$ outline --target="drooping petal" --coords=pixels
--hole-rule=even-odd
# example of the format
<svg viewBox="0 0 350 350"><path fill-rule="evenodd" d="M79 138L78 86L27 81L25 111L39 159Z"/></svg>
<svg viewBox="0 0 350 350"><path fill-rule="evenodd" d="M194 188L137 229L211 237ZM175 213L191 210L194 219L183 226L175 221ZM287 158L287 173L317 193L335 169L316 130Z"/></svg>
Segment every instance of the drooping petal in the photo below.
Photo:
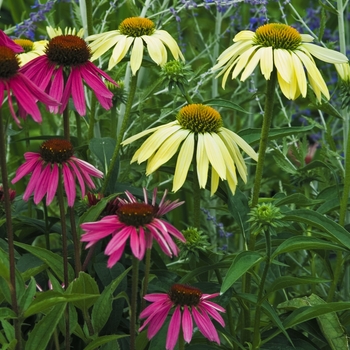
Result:
<svg viewBox="0 0 350 350"><path fill-rule="evenodd" d="M75 200L76 196L75 179L72 172L66 163L62 163L62 170L64 187L67 198L67 200L68 206L73 207Z"/></svg>
<svg viewBox="0 0 350 350"><path fill-rule="evenodd" d="M178 305L175 309L170 321L166 340L166 350L172 350L174 349L177 342L180 330L181 320L181 314L180 305Z"/></svg>
<svg viewBox="0 0 350 350"><path fill-rule="evenodd" d="M192 338L193 330L193 324L192 317L187 305L184 305L183 309L182 322L182 327L184 340L188 343L190 343Z"/></svg>
<svg viewBox="0 0 350 350"><path fill-rule="evenodd" d="M130 63L131 71L134 76L139 69L141 65L143 57L143 51L144 47L142 39L140 37L136 37L135 39L134 37L134 43L131 52Z"/></svg>

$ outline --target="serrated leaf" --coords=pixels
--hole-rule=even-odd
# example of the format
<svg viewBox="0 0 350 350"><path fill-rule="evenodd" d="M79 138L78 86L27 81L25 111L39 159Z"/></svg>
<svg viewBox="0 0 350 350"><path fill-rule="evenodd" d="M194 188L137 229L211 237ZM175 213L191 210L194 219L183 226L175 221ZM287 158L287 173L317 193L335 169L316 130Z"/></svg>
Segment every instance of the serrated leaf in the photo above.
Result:
<svg viewBox="0 0 350 350"><path fill-rule="evenodd" d="M89 275L84 272L80 272L78 278L77 278L71 282L66 292L67 293L86 295L96 295L96 299L92 298L84 299L72 302L73 305L78 308L84 312L88 310L96 301L100 295L98 286L95 280Z"/></svg>
<svg viewBox="0 0 350 350"><path fill-rule="evenodd" d="M220 293L224 293L244 274L251 268L265 259L259 253L251 251L243 251L237 255L229 268L223 281Z"/></svg>
<svg viewBox="0 0 350 350"><path fill-rule="evenodd" d="M123 280L128 273L132 267L130 267L122 273L113 281L106 287L105 287L103 291L95 303L92 312L91 316L93 327L96 333L100 332L108 320L109 317L112 310L113 294L116 289Z"/></svg>
<svg viewBox="0 0 350 350"><path fill-rule="evenodd" d="M284 214L285 216L281 220L285 221L289 221L300 222L311 226L316 227L320 230L328 234L328 238L340 244L350 250L350 233L344 228L337 223L330 219L312 210L301 209L288 212Z"/></svg>
<svg viewBox="0 0 350 350"><path fill-rule="evenodd" d="M45 315L42 318L34 327L32 331L29 334L28 340L26 344L26 349L45 350L52 335L56 328L58 323L62 316L66 307L66 303L59 304L54 307Z"/></svg>
<svg viewBox="0 0 350 350"><path fill-rule="evenodd" d="M48 265L61 281L63 282L64 279L63 274L63 258L60 256L50 251L40 247L36 247L18 242L14 242L15 245L24 249L38 258ZM72 266L68 263L68 278L71 282L74 278L74 272Z"/></svg>
<svg viewBox="0 0 350 350"><path fill-rule="evenodd" d="M92 342L87 346L83 349L86 350L94 350L98 348L100 346L125 337L129 337L131 335L124 334L126 335L108 335L99 337Z"/></svg>
<svg viewBox="0 0 350 350"><path fill-rule="evenodd" d="M289 238L282 243L276 248L271 257L274 260L278 255L299 250L309 250L318 249L335 251L340 250L345 251L345 248L337 244L324 240L312 237L306 236L296 236Z"/></svg>

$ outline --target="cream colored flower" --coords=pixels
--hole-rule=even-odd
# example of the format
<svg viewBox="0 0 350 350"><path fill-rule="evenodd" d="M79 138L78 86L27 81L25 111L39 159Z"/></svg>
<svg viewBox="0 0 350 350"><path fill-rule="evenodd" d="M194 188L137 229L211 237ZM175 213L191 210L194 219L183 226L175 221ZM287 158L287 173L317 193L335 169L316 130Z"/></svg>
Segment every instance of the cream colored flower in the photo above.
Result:
<svg viewBox="0 0 350 350"><path fill-rule="evenodd" d="M330 98L329 92L326 84L314 61L313 56L322 61L335 64L344 63L348 61L347 57L339 52L318 46L312 43L313 37L306 34L300 34L296 29L284 24L273 23L260 26L255 33L247 30L239 32L233 40L235 43L224 51L218 58L218 63L211 69L214 71L222 69L218 76L223 75L222 86L224 89L228 76L232 70L232 80L241 74L241 81L245 81L253 72L257 65L260 63L260 69L266 80L269 80L273 69L277 70L278 81L283 94L289 99L295 100L299 95L306 96L307 90L307 83L306 74L310 84L314 91L318 100L321 101L321 93L328 99Z"/></svg>
<svg viewBox="0 0 350 350"><path fill-rule="evenodd" d="M24 52L18 54L17 56L19 59L20 67L21 67L33 59L37 57L45 54L45 49L48 42L47 40L44 40L32 42L31 40L25 39L14 39L14 41L24 49Z"/></svg>
<svg viewBox="0 0 350 350"><path fill-rule="evenodd" d="M84 33L84 29L82 28L77 32L75 28L67 27L64 29L64 33L61 28L55 28L48 26L46 28L48 34L51 39L58 36L65 35L72 35L77 36L81 38L83 38Z"/></svg>
<svg viewBox="0 0 350 350"><path fill-rule="evenodd" d="M211 167L211 194L215 193L218 187L219 179L228 181L231 192L234 193L238 182L236 168L243 181L247 182L247 168L240 152L239 147L256 161L258 157L255 151L238 135L222 126L222 119L219 113L211 107L199 104L191 104L182 108L177 115L177 120L142 132L123 141L121 145L127 145L148 134L153 133L135 153L131 161L141 163L147 160L146 175L151 174L173 157L179 148L173 183L173 191L180 189L185 181L195 153L196 155L196 167L200 188L205 188L208 177L209 164Z"/></svg>
<svg viewBox="0 0 350 350"><path fill-rule="evenodd" d="M180 59L185 60L174 38L166 31L162 30L157 30L154 23L150 19L139 17L132 17L126 19L119 25L119 29L99 34L88 36L85 40L92 41L90 45L92 52L92 61L98 58L111 48L114 47L109 63L108 69L111 69L125 57L132 45L130 60L131 69L134 76L142 64L144 45L146 45L150 58L158 65L163 66L167 61L167 52L166 48L167 46L176 60Z"/></svg>
<svg viewBox="0 0 350 350"><path fill-rule="evenodd" d="M335 64L335 67L340 77L343 81L350 82L350 66L348 62L347 63L339 64Z"/></svg>

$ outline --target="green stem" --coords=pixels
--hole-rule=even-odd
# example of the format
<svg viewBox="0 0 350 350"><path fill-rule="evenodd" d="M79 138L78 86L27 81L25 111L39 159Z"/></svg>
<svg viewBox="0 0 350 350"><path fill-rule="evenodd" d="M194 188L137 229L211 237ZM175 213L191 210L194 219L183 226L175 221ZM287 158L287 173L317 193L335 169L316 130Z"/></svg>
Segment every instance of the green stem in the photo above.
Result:
<svg viewBox="0 0 350 350"><path fill-rule="evenodd" d="M132 260L132 289L131 298L130 309L131 307L130 314L130 350L136 350L136 331L137 327L136 326L137 304L138 284L139 264L139 260L135 257L133 255Z"/></svg>
<svg viewBox="0 0 350 350"><path fill-rule="evenodd" d="M88 141L89 141L93 138L94 134L95 119L96 107L96 99L95 95L92 95L91 98L91 107L89 120L88 137Z"/></svg>
<svg viewBox="0 0 350 350"><path fill-rule="evenodd" d="M199 231L200 227L200 214L201 196L201 192L199 184L197 171L196 150L197 147L195 147L193 161L193 206L194 206L193 210L194 220L193 218L194 227L198 229Z"/></svg>
<svg viewBox="0 0 350 350"><path fill-rule="evenodd" d="M117 109L115 104L114 103L110 111L110 137L115 138L115 137L117 134Z"/></svg>
<svg viewBox="0 0 350 350"><path fill-rule="evenodd" d="M70 132L69 115L69 111L67 107L66 107L63 112L63 122L64 134L64 138L69 141L70 139Z"/></svg>
<svg viewBox="0 0 350 350"><path fill-rule="evenodd" d="M94 331L94 330L89 313L87 310L84 310L83 312L83 316L87 326L88 330L90 336L93 336L95 332Z"/></svg>
<svg viewBox="0 0 350 350"><path fill-rule="evenodd" d="M85 0L86 10L87 29L88 35L92 35L93 33L93 16L92 5L92 1L90 0Z"/></svg>
<svg viewBox="0 0 350 350"><path fill-rule="evenodd" d="M266 279L270 265L271 259L271 238L269 230L265 230L266 248L266 260L265 265L262 276L260 281L255 314L254 332L253 341L253 345L252 350L259 349L261 344L260 329L261 307L264 300L264 296L265 284Z"/></svg>
<svg viewBox="0 0 350 350"><path fill-rule="evenodd" d="M45 201L43 201L44 221L45 219L45 245L47 250L50 250L50 239L49 230L48 213L47 206Z"/></svg>
<svg viewBox="0 0 350 350"><path fill-rule="evenodd" d="M143 297L146 295L148 287L149 278L151 262L151 249L147 249L146 251L145 260L145 267L143 283L142 290L141 311L142 310L144 309L146 305L146 301Z"/></svg>
<svg viewBox="0 0 350 350"><path fill-rule="evenodd" d="M75 276L78 277L80 271L82 271L81 263L80 244L76 228L75 216L74 209L70 207L69 206L68 210L70 218L71 230L74 248L74 252L75 272Z"/></svg>
<svg viewBox="0 0 350 350"><path fill-rule="evenodd" d="M121 144L123 138L128 125L128 120L130 115L133 102L137 85L137 81L138 73L137 71L136 75L131 77L130 88L128 98L122 123L118 136L112 159L111 159L104 183L102 187L102 193L105 194L107 188L118 156Z"/></svg>
<svg viewBox="0 0 350 350"><path fill-rule="evenodd" d="M269 132L273 116L273 108L274 102L275 90L277 79L276 69L275 68L271 74L270 80L267 80L266 92L265 107L259 147L259 155L256 170L252 199L252 207L255 207L258 203L263 172L264 163L265 157L268 141Z"/></svg>
<svg viewBox="0 0 350 350"><path fill-rule="evenodd" d="M77 144L80 145L83 143L82 132L81 122L82 118L82 117L76 112L74 113L76 122L77 136Z"/></svg>
<svg viewBox="0 0 350 350"><path fill-rule="evenodd" d="M181 326L180 329L178 340L178 350L184 350L185 348L185 344L182 328Z"/></svg>
<svg viewBox="0 0 350 350"><path fill-rule="evenodd" d="M8 244L9 263L10 281L10 291L12 308L15 314L18 315L19 311L16 294L15 261L14 236L13 231L11 209L11 202L9 192L8 175L7 171L6 154L6 150L5 131L3 126L2 109L0 109L0 162L2 182L3 188L4 202L5 216L6 220L5 222L7 234ZM20 322L16 317L13 322L14 323L15 337L17 341L16 350L22 350L21 331L21 327Z"/></svg>

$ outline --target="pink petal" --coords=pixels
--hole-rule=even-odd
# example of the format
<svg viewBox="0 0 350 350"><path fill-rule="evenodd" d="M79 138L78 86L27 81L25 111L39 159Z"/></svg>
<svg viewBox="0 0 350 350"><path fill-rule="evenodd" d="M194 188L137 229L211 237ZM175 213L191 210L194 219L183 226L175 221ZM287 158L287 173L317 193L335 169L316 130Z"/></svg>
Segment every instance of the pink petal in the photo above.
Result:
<svg viewBox="0 0 350 350"><path fill-rule="evenodd" d="M126 243L122 244L119 249L110 255L110 256L107 263L107 267L110 268L114 266L120 259L124 251Z"/></svg>
<svg viewBox="0 0 350 350"><path fill-rule="evenodd" d="M48 188L48 185L50 181L51 168L51 164L47 164L42 171L38 179L37 178L36 186L34 190L34 203L37 204L42 200L46 193Z"/></svg>
<svg viewBox="0 0 350 350"><path fill-rule="evenodd" d="M11 38L9 38L1 29L0 32L0 46L5 46L11 49L12 51L16 53L20 53L24 51L22 47L14 42Z"/></svg>
<svg viewBox="0 0 350 350"><path fill-rule="evenodd" d="M72 161L68 160L69 165L72 167L75 174L77 178L81 189L82 197L83 199L85 196L85 183L83 177L82 178L81 174L74 161Z"/></svg>
<svg viewBox="0 0 350 350"><path fill-rule="evenodd" d="M168 330L167 334L166 345L166 350L172 350L175 348L178 338L180 330L181 320L181 316L180 305L178 305L175 309L170 321Z"/></svg>
<svg viewBox="0 0 350 350"><path fill-rule="evenodd" d="M134 228L130 229L128 226L120 231L116 234L114 236L107 245L105 249L105 253L106 255L110 255L121 248L121 246L125 246L125 243L132 233L132 231L136 229Z"/></svg>
<svg viewBox="0 0 350 350"><path fill-rule="evenodd" d="M164 301L169 300L169 298L168 294L162 293L154 293L150 294L146 294L144 297L144 299L150 302ZM142 315L139 316L142 318L144 318L140 316Z"/></svg>
<svg viewBox="0 0 350 350"><path fill-rule="evenodd" d="M47 190L46 205L50 205L56 193L58 184L59 176L59 171L58 166L55 162L51 171L51 174L50 179Z"/></svg>
<svg viewBox="0 0 350 350"><path fill-rule="evenodd" d="M75 67L72 67L71 70L70 77L72 80L72 86L71 90L73 102L76 109L79 114L79 115L84 116L86 113L85 96L84 92L84 88L79 66Z"/></svg>
<svg viewBox="0 0 350 350"><path fill-rule="evenodd" d="M67 81L65 85L61 101L60 113L64 113L63 112L66 108L69 101L70 95L71 97L72 83L72 76L73 75L69 74Z"/></svg>
<svg viewBox="0 0 350 350"><path fill-rule="evenodd" d="M41 170L41 164L38 164L36 168L33 171L25 191L23 195L23 199L26 200L28 200L31 194L32 194L36 187L39 176L40 178Z"/></svg>
<svg viewBox="0 0 350 350"><path fill-rule="evenodd" d="M40 158L40 154L32 152L28 152L23 156L27 157L25 156L29 153L36 155L32 158L24 163L17 169L15 178L10 182L15 183L28 174L33 172L34 169L39 166L39 168L40 168L42 161Z"/></svg>
<svg viewBox="0 0 350 350"><path fill-rule="evenodd" d="M190 343L192 338L193 330L193 324L192 317L187 305L184 305L183 309L182 322L182 327L184 340L188 343Z"/></svg>
<svg viewBox="0 0 350 350"><path fill-rule="evenodd" d="M64 83L63 68L61 65L55 72L55 73L52 78L49 94L51 97L58 101L61 101L62 99L63 92L64 88ZM55 113L57 114L59 109L58 106L57 106L49 108L50 112Z"/></svg>
<svg viewBox="0 0 350 350"><path fill-rule="evenodd" d="M73 207L76 195L75 182L75 180L71 170L66 163L62 163L62 167L63 177L64 186L67 197L68 206Z"/></svg>
<svg viewBox="0 0 350 350"><path fill-rule="evenodd" d="M217 331L206 313L200 313L195 307L193 308L192 309L192 313L195 321L201 333L208 339L212 341L216 341L219 345L221 343L220 342Z"/></svg>

